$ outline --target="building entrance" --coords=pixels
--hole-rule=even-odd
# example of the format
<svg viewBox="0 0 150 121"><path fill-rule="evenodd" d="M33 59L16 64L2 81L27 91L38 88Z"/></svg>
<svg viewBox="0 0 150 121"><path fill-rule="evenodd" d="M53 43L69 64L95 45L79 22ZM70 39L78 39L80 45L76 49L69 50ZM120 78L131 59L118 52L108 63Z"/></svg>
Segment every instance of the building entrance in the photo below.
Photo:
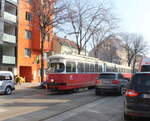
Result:
<svg viewBox="0 0 150 121"><path fill-rule="evenodd" d="M32 82L32 67L22 66L20 66L20 76L26 79L24 80L27 82Z"/></svg>

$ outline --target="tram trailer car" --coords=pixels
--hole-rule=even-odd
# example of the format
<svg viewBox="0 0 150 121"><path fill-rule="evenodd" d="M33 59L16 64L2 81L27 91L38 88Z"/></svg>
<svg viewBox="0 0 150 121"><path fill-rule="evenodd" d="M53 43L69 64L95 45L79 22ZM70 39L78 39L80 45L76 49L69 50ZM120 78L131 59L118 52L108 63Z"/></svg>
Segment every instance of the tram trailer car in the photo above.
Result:
<svg viewBox="0 0 150 121"><path fill-rule="evenodd" d="M47 88L51 90L52 91L61 91L72 90L76 90L80 88L91 87L95 87L97 82L98 81L96 81L98 77L100 72L113 72L113 71L117 72L122 70L122 72L127 72L131 71L130 68L125 67L120 65L115 64L102 61L99 60L99 59L91 57L78 55L54 55L49 57L49 67L47 71L47 78L46 82L47 84Z"/></svg>
<svg viewBox="0 0 150 121"><path fill-rule="evenodd" d="M139 72L150 72L150 57L143 57L140 64L139 68Z"/></svg>

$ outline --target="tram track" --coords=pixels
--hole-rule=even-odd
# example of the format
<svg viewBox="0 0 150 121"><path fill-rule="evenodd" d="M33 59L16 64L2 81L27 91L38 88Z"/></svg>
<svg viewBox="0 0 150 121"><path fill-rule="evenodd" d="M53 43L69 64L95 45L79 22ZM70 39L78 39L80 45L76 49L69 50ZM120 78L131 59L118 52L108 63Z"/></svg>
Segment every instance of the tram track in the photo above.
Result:
<svg viewBox="0 0 150 121"><path fill-rule="evenodd" d="M101 97L97 99L96 99L84 104L80 104L71 108L61 112L48 117L47 117L43 119L38 120L40 121L46 121L51 118L53 118L62 114L76 109L80 107L81 107L92 104L93 103L100 100L105 98L105 96L104 96L102 97Z"/></svg>

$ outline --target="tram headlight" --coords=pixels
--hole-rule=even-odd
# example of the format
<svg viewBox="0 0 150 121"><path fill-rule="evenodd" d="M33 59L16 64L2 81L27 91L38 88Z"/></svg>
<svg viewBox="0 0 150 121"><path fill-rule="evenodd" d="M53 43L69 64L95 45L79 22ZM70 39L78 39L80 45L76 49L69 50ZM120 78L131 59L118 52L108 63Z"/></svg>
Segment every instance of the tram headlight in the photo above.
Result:
<svg viewBox="0 0 150 121"><path fill-rule="evenodd" d="M51 83L54 83L56 81L53 79L51 79Z"/></svg>

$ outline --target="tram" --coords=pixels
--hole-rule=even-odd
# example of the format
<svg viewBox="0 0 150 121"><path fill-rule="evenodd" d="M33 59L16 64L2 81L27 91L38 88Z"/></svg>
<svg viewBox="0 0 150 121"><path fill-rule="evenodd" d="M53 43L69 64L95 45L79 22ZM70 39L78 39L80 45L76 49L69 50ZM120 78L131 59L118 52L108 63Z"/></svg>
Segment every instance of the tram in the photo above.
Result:
<svg viewBox="0 0 150 121"><path fill-rule="evenodd" d="M46 81L47 85L47 88L53 91L58 91L73 90L81 88L90 87L94 87L96 84L97 77L98 77L100 72L123 72L126 77L130 76L131 69L128 67L127 67L120 65L99 60L98 58L88 57L89 56L75 55L65 55L57 54L59 55L54 55L49 57L49 67L47 70L47 77Z"/></svg>

